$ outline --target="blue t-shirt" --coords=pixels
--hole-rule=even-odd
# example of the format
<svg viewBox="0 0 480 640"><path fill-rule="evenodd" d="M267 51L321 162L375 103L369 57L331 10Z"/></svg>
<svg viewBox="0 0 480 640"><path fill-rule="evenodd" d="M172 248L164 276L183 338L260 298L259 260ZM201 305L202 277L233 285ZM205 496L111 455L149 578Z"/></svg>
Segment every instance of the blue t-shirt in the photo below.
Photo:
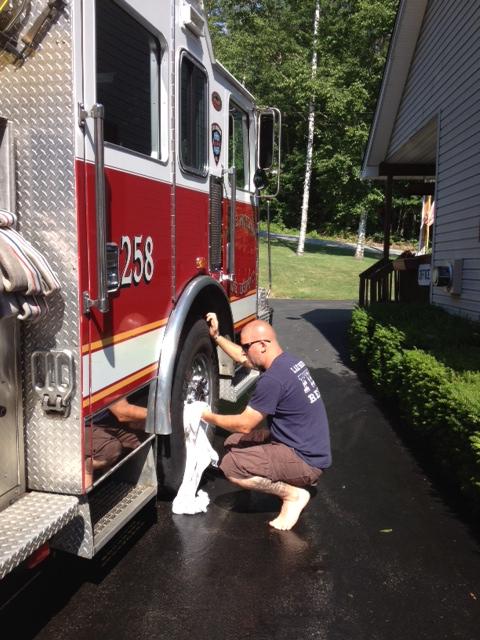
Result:
<svg viewBox="0 0 480 640"><path fill-rule="evenodd" d="M259 378L254 391L248 403L251 408L268 415L268 425L271 432L272 440L280 442L294 449L298 456L313 467L324 469L331 465L331 452L328 421L324 404L317 386L304 362L284 351Z"/></svg>

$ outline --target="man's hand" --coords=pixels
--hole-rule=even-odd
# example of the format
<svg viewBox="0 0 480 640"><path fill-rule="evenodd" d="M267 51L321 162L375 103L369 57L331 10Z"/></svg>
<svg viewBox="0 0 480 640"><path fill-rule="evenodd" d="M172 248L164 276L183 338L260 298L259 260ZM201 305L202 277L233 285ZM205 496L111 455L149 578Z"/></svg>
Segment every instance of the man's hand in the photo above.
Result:
<svg viewBox="0 0 480 640"><path fill-rule="evenodd" d="M226 354L236 362L248 368L252 368L252 366L240 345L237 344L228 338L219 334L219 325L217 316L213 311L206 314L205 319L208 324L210 336Z"/></svg>
<svg viewBox="0 0 480 640"><path fill-rule="evenodd" d="M219 325L217 316L214 312L210 312L206 314L206 321L209 326L209 330L211 338L215 340L219 335Z"/></svg>

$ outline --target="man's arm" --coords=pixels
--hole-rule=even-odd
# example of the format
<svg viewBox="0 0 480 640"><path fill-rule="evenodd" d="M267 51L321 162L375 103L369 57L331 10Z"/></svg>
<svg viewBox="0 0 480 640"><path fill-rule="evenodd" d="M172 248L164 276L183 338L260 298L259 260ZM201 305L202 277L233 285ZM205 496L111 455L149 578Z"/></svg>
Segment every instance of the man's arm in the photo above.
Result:
<svg viewBox="0 0 480 640"><path fill-rule="evenodd" d="M148 413L147 408L138 405L130 404L126 398L123 398L111 404L108 408L120 423L131 422L137 423L146 419Z"/></svg>
<svg viewBox="0 0 480 640"><path fill-rule="evenodd" d="M231 415L224 415L213 413L209 410L205 410L202 415L202 419L209 423L231 432L243 433L248 434L259 425L266 416L266 415L248 406L247 406L241 414Z"/></svg>
<svg viewBox="0 0 480 640"><path fill-rule="evenodd" d="M246 367L252 368L246 356L241 347L219 333L219 328L218 319L215 313L211 312L206 314L206 320L209 326L210 336L230 358Z"/></svg>

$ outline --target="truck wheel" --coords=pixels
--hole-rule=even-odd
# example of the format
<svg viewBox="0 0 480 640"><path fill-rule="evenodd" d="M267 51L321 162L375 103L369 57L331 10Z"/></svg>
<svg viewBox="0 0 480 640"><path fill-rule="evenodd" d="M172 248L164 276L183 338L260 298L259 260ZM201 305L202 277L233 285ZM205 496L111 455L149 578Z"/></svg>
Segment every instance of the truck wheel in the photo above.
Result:
<svg viewBox="0 0 480 640"><path fill-rule="evenodd" d="M218 367L215 350L206 324L204 320L198 320L190 329L182 345L176 362L172 389L171 408L172 435L160 437L159 472L159 480L161 487L160 495L169 498L175 495L183 479L186 457L185 439L183 421L183 411L185 402L191 402L195 400L205 401L215 410L218 397L218 386L219 382ZM213 443L214 428L210 425L206 434Z"/></svg>

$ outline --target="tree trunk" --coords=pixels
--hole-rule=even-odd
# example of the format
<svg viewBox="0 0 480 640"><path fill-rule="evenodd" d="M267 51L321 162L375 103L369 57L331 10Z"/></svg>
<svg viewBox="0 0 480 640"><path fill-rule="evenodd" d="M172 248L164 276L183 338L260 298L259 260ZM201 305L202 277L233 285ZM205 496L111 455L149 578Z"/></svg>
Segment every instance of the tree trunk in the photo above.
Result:
<svg viewBox="0 0 480 640"><path fill-rule="evenodd" d="M356 245L355 258L358 259L363 259L364 255L365 242L366 232L366 227L367 215L366 211L363 211L360 217L358 230L357 247Z"/></svg>
<svg viewBox="0 0 480 640"><path fill-rule="evenodd" d="M302 207L301 214L301 221L299 238L297 250L297 255L303 255L308 216L308 212L310 188L312 170L313 152L315 113L315 103L314 96L312 96L309 107L307 151ZM311 76L313 80L316 78L317 70L317 46L318 32L320 17L320 0L316 0L313 34L313 48L311 72Z"/></svg>

